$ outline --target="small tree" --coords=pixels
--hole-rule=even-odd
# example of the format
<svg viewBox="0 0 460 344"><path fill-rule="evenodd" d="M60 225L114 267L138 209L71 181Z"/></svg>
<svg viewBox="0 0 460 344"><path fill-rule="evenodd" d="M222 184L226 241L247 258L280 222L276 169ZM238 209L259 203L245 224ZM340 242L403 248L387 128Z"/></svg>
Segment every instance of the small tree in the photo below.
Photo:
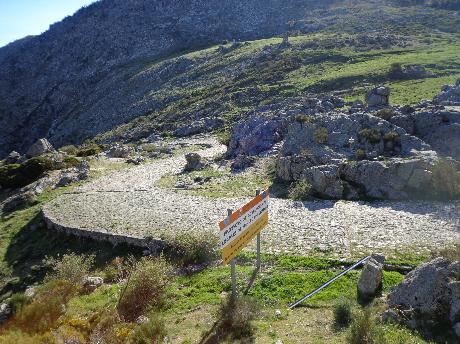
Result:
<svg viewBox="0 0 460 344"><path fill-rule="evenodd" d="M132 267L132 272L122 293L117 307L119 315L126 321L135 321L141 315L152 309L157 309L163 306L166 296L166 288L171 279L171 268L164 258L150 258L144 257Z"/></svg>

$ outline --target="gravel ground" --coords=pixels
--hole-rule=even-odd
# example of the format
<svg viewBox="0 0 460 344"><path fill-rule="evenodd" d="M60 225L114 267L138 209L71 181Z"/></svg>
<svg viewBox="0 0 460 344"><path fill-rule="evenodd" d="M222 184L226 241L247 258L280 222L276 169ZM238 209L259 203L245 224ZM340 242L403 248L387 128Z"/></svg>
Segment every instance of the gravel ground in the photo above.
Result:
<svg viewBox="0 0 460 344"><path fill-rule="evenodd" d="M262 233L262 247L265 252L286 252L298 254L305 254L312 250L326 252L339 256L352 256L373 250L390 252L405 249L414 253L460 242L460 202L428 202L424 201L396 202L382 201L374 202L326 201L298 202L272 198L270 202L270 224ZM224 217L228 208L235 209L245 203L246 199L212 199L196 196L188 196L153 186L163 174L180 172L185 164L184 156L160 160L129 169L115 172L83 186L45 205L43 209L46 219L63 227L83 229L87 231L106 232L116 235L138 237L158 237L159 232L164 230L181 231L200 231L205 230L218 231L217 223ZM211 157L224 152L226 148L210 137L197 137L185 141L191 144L202 143L211 144L211 148L197 152L204 156Z"/></svg>

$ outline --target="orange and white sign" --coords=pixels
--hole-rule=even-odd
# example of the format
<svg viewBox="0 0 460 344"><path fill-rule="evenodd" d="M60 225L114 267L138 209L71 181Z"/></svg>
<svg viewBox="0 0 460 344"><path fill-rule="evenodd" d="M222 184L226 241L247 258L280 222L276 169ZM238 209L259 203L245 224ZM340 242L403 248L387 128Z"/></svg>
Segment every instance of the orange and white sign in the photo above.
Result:
<svg viewBox="0 0 460 344"><path fill-rule="evenodd" d="M241 208L234 212L225 219L219 223L220 231L220 243L222 250L222 255L223 263L227 264L268 224L268 218L269 195L268 191L265 191L252 200Z"/></svg>

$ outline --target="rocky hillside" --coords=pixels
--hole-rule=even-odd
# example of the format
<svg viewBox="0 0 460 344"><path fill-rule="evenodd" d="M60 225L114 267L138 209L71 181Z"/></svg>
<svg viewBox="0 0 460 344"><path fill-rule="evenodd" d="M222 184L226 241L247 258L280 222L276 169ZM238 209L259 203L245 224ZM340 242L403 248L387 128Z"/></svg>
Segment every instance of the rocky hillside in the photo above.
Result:
<svg viewBox="0 0 460 344"><path fill-rule="evenodd" d="M23 152L38 138L45 137L58 146L69 143L78 143L142 116L143 126L131 123L137 137L146 137L153 133L188 134L178 124L187 125L194 121L202 121L195 131L224 127L231 114L242 114L286 87L292 96L304 91L331 90L330 84L319 83L319 87L290 87L282 82L289 73L322 63L347 63L354 57L331 53L332 49L351 46L359 50L388 49L426 45L436 42L457 42L460 25L458 13L422 5L401 7L399 2L358 1L351 6L349 2L308 0L194 1L135 1L101 0L52 26L41 36L25 38L0 49L0 156L4 157L13 149ZM259 51L256 42L246 46L237 43L223 46L216 54L200 53L198 57L177 58L183 51L200 49L227 41L248 41L282 35L286 32L299 37L310 37L291 54L274 51ZM441 68L435 71L435 76L444 78L458 71L458 65L446 58ZM330 37L339 31L348 33L349 38ZM351 83L346 77L342 81L346 89ZM247 75L251 69L260 76ZM262 90L257 84L261 81L266 85ZM363 80L357 77L352 84ZM397 32L407 32L404 37ZM183 82L189 83L181 90Z"/></svg>

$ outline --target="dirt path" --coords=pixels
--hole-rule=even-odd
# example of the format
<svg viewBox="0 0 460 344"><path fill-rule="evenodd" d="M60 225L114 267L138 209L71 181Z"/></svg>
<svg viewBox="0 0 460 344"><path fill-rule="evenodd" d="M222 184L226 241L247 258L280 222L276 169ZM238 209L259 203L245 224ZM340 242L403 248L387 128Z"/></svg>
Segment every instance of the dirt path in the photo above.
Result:
<svg viewBox="0 0 460 344"><path fill-rule="evenodd" d="M270 205L270 225L263 233L263 251L268 252L285 252L304 254L312 250L327 251L340 256L356 255L373 250L391 251L410 248L414 253L460 241L460 202L370 202L328 201L298 202L272 198ZM48 223L71 231L84 231L90 233L104 233L109 236L143 238L147 236L158 237L158 233L163 230L186 231L217 230L217 223L225 216L227 208L238 208L246 199L212 199L196 196L188 196L154 186L155 181L165 174L180 172L185 164L184 156L179 156L157 161L126 170L118 171L78 188L74 193L66 194L45 205L43 211ZM207 143L212 147L199 152L203 156L211 157L224 152L225 148L209 137L187 139L187 143Z"/></svg>

